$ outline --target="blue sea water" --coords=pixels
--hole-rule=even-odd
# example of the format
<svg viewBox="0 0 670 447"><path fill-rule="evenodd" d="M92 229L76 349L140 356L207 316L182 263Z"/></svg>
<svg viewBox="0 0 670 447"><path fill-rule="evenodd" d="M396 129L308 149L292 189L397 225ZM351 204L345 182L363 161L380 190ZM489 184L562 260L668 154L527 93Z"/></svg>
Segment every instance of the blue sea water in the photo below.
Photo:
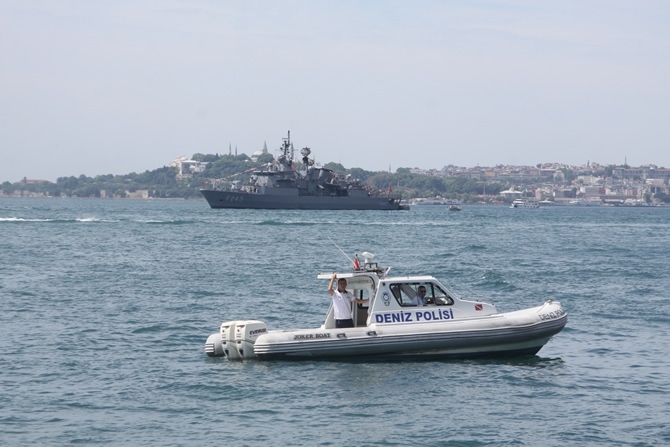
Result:
<svg viewBox="0 0 670 447"><path fill-rule="evenodd" d="M49 199L0 199L0 445L71 445L195 446L206 445L647 446L670 445L670 208L596 208L563 207L531 209L466 205L458 214L440 206L414 207L410 212L211 210L204 201L156 201ZM377 363L311 362L233 362L204 355L204 341L224 320L255 319L266 321L271 329L320 326L330 303L325 282L316 280L316 273L347 270L349 263L328 238L335 240L349 255L367 250L396 274L432 274L462 295L494 302L501 311L511 311L558 299L569 313L569 325L535 356L499 360Z"/></svg>

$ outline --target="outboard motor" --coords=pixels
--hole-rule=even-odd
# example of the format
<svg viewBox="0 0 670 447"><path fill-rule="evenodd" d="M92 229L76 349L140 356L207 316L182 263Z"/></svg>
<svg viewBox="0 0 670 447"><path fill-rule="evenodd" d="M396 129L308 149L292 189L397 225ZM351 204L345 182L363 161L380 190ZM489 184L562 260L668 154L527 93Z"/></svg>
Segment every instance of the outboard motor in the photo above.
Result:
<svg viewBox="0 0 670 447"><path fill-rule="evenodd" d="M267 326L264 322L256 320L238 320L221 323L220 334L213 335L219 335L222 347L221 349L224 355L230 360L239 360L256 358L253 348L256 339L261 335L267 333Z"/></svg>
<svg viewBox="0 0 670 447"><path fill-rule="evenodd" d="M235 327L238 321L229 321L227 322L223 322L220 327L220 337L224 354L229 360L241 360L241 359L235 346Z"/></svg>
<svg viewBox="0 0 670 447"><path fill-rule="evenodd" d="M210 357L220 357L224 356L223 345L222 347L221 337L220 333L216 333L209 336L206 342L205 346L205 350L206 354Z"/></svg>
<svg viewBox="0 0 670 447"><path fill-rule="evenodd" d="M246 321L238 321L235 327L235 347L240 359L247 359L256 358L253 347L256 340L259 336L267 333L267 326L264 322L256 320L250 320Z"/></svg>

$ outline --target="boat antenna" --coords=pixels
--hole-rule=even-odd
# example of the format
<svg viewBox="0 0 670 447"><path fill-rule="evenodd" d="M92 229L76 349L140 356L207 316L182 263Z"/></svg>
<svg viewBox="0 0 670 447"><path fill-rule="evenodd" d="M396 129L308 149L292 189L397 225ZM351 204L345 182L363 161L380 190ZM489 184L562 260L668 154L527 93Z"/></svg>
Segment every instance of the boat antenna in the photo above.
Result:
<svg viewBox="0 0 670 447"><path fill-rule="evenodd" d="M328 238L340 251L350 262L354 263L354 262L334 241L329 237Z"/></svg>

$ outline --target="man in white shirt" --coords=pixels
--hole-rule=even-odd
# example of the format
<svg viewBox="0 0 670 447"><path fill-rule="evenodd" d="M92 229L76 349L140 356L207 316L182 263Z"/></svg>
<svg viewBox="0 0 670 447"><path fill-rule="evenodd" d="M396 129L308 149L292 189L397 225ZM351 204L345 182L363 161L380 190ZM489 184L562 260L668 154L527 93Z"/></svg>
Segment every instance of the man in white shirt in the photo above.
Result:
<svg viewBox="0 0 670 447"><path fill-rule="evenodd" d="M419 286L417 295L412 299L412 304L418 306L425 306L427 303L425 295L426 295L426 290L425 286L421 285L422 286Z"/></svg>
<svg viewBox="0 0 670 447"><path fill-rule="evenodd" d="M337 290L333 290L333 284L336 278L336 273L333 273L328 286L328 290L333 299L334 315L336 324L336 328L345 328L354 327L351 303L363 303L368 301L368 299L358 299L352 294L346 290L347 282L345 278L340 278L337 283Z"/></svg>

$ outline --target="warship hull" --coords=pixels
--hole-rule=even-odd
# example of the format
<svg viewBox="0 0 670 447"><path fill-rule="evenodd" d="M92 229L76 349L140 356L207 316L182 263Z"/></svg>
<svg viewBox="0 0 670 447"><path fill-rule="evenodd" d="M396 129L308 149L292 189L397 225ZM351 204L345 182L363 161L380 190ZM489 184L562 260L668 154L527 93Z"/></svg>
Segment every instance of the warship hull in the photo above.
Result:
<svg viewBox="0 0 670 447"><path fill-rule="evenodd" d="M202 189L200 191L212 209L226 208L241 209L293 209L316 210L394 210L407 209L400 205L399 197L387 196L371 196L366 194L342 196L329 196L299 195L298 190L291 188L277 188L277 193L256 193Z"/></svg>

